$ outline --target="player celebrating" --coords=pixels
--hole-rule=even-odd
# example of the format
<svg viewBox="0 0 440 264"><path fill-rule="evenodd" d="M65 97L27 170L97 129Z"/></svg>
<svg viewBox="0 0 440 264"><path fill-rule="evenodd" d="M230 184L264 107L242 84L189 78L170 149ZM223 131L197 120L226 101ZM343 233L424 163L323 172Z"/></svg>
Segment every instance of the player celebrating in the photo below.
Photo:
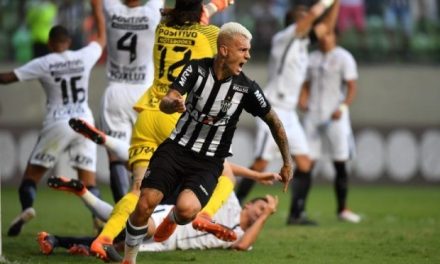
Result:
<svg viewBox="0 0 440 264"><path fill-rule="evenodd" d="M163 199L167 198L176 191L179 192L176 204L155 232L154 239L159 242L164 241L171 236L177 225L182 225L190 222L208 201L222 171L225 157L230 155L229 150L239 117L243 109L254 115L262 118L271 128L272 134L278 143L284 161L280 173L286 188L292 176L292 161L289 152L287 138L281 122L264 96L261 88L242 73L242 67L250 58L250 43L252 36L249 31L238 23L231 22L223 25L217 39L217 55L213 58L206 58L198 60L191 60L182 71L160 103L160 110L168 114L183 113L169 138L162 143L154 153L142 183L141 196L134 211L127 222L124 263L135 263L140 244L148 230L148 220L157 204ZM182 96L188 93L186 102Z"/></svg>
<svg viewBox="0 0 440 264"><path fill-rule="evenodd" d="M348 108L353 101L356 91L357 82L358 75L356 63L352 55L346 50L341 47L337 46L335 32L331 31L324 36L319 42L319 50L315 51L310 54L310 63L309 63L307 80L304 84L300 101L300 107L307 111L304 120L304 126L308 141L311 148L311 156L313 160L319 159L321 152L321 139L328 139L330 143L329 145L330 157L332 158L336 174L334 185L337 201L337 214L339 219L350 222L357 223L361 220L360 216L354 213L348 209L346 203L348 187L348 178L346 166L346 162L353 156L354 148L354 142L351 127Z"/></svg>
<svg viewBox="0 0 440 264"><path fill-rule="evenodd" d="M295 110L302 85L306 77L308 58L308 48L310 41L309 35L319 39L323 37L327 31L332 30L335 26L340 0L336 0L327 14L318 24L314 25L314 21L323 14L326 9L334 1L320 1L308 9L304 1L295 2L294 8L286 14L286 28L275 35L272 40L269 68L269 81L264 91L275 110L283 122L289 137L290 148L296 165L296 169L294 175L295 181L292 182L292 195L290 212L287 220L288 224L313 225L317 223L305 217L305 202L311 180L312 163L309 157L309 149L306 137ZM276 143L268 136L270 132L267 127L261 121L257 119L256 158L251 168L258 171L264 171L269 163L277 154ZM241 202L249 192L254 182L244 178L237 189L237 196Z"/></svg>
<svg viewBox="0 0 440 264"><path fill-rule="evenodd" d="M91 246L91 251L103 260L107 259L106 249L111 246L114 238L123 230L129 214L133 211L140 194L140 185L152 154L160 143L169 136L180 114L178 113L171 115L163 113L159 110L159 102L166 93L169 85L177 76L185 64L192 58L212 57L216 50L216 37L219 29L214 26L199 25L202 14L202 0L177 0L174 9L168 9L164 11L164 19L156 29L155 43L153 51L155 70L155 76L153 84L135 106L139 113L133 132L130 153L129 166L133 172L132 190L116 204L111 217L100 234ZM107 141L110 137L101 134L80 120L76 120L82 133L91 138L103 138ZM226 1L222 0L209 3L205 8L208 17L214 12L223 10L227 5ZM226 178L220 181L226 188L222 195L227 197L233 188L233 183ZM223 199L214 206L220 206ZM230 231L231 236L236 235Z"/></svg>
<svg viewBox="0 0 440 264"><path fill-rule="evenodd" d="M18 81L39 80L47 96L47 113L37 142L31 154L19 188L19 195L22 208L22 212L13 221L8 231L8 236L18 236L24 224L35 216L35 211L32 207L36 196L36 186L47 171L55 165L63 151L68 151L71 164L78 171L78 176L92 192L99 196L99 190L95 187L96 183L95 173L96 167L96 145L73 132L68 125L68 120L73 117L82 118L93 124L94 120L88 105L88 90L90 71L101 55L106 39L104 23L104 18L99 10L101 7L97 0L92 0L93 15L97 23L97 40L92 42L87 46L77 51L69 50L71 39L66 29L62 26L55 26L50 30L48 46L52 53L33 60L11 72L0 73L0 84L6 84Z"/></svg>

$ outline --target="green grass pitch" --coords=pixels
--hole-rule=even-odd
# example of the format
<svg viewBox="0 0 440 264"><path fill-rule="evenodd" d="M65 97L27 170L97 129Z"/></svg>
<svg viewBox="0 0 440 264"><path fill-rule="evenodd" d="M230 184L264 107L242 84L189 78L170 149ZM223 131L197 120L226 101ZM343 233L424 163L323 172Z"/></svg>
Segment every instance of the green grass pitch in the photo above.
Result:
<svg viewBox="0 0 440 264"><path fill-rule="evenodd" d="M310 218L320 221L318 227L285 226L289 198L289 194L281 194L281 184L273 187L257 187L250 197L267 193L276 194L280 197L279 209L267 223L252 251L248 252L236 252L225 250L191 251L181 251L162 253L139 253L138 263L254 263L384 263L388 264L415 263L440 263L440 186L352 186L349 195L349 203L352 209L362 215L363 221L359 224L344 223L337 220L335 214L335 200L332 188L328 185L314 186L309 197L308 210ZM63 249L58 249L50 256L41 255L35 240L37 232L44 230L51 233L61 235L90 235L92 231L91 215L79 199L73 195L55 191L43 187L39 187L36 204L37 217L25 226L20 237L10 238L5 235L9 224L19 211L18 193L16 189L2 187L1 194L2 238L4 263L102 263L93 257L71 256ZM111 201L107 186L101 186L105 200Z"/></svg>

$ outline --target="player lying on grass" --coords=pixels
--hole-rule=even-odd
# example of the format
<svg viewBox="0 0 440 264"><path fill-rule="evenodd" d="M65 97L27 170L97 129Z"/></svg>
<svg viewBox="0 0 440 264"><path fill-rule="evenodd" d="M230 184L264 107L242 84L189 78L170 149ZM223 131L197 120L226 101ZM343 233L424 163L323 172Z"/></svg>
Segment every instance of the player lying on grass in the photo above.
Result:
<svg viewBox="0 0 440 264"><path fill-rule="evenodd" d="M174 205L164 204L158 206L155 210L150 219L147 237L140 247L140 251L162 251L196 249L207 249L220 248L240 250L249 250L257 238L265 223L269 216L275 213L278 203L278 198L270 195L254 199L245 204L242 209L234 193L231 193L228 199L218 211L213 218L218 223L210 223L213 225L224 225L235 231L238 238L234 241L227 242L217 238L211 234L198 231L193 228L191 224L179 226L169 239L161 243L156 242L152 239L155 229L168 214ZM52 235L43 231L38 234L37 240L42 253L48 255L52 253L55 248L60 247L66 248L72 254L90 255L89 248L95 237L72 237ZM103 207L98 205L105 202L95 197L96 202L91 198L92 194L87 190L81 182L75 179L69 179L62 177L51 177L48 181L48 185L55 189L71 192L81 197L89 207L98 215L104 217L106 213L99 213ZM107 253L110 261L119 261L122 259L115 249L111 248ZM116 247L123 248L124 240L114 241ZM112 207L108 203L107 207Z"/></svg>

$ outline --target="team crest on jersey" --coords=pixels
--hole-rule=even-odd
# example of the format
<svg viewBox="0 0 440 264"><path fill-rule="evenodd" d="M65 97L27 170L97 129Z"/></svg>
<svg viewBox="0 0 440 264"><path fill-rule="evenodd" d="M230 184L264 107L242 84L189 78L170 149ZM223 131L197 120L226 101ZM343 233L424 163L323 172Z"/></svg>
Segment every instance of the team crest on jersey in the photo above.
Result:
<svg viewBox="0 0 440 264"><path fill-rule="evenodd" d="M198 73L203 77L205 77L206 76L206 72L203 68L199 67L198 68Z"/></svg>
<svg viewBox="0 0 440 264"><path fill-rule="evenodd" d="M221 103L221 111L223 112L227 112L230 107L232 106L232 102L228 100L222 100Z"/></svg>

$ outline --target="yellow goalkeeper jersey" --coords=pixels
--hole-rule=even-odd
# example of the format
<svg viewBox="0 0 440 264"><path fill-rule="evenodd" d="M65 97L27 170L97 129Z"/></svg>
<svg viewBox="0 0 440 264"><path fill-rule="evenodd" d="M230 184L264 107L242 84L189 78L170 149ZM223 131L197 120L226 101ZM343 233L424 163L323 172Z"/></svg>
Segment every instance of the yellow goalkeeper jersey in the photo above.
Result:
<svg viewBox="0 0 440 264"><path fill-rule="evenodd" d="M146 109L154 110L158 110L160 101L167 93L170 85L177 77L185 65L192 59L196 59L208 57L213 57L217 51L217 39L219 28L212 25L206 25L194 24L190 26L180 27L169 27L162 23L156 29L154 49L153 53L154 63L154 80L152 85L136 103L134 109L139 112Z"/></svg>

